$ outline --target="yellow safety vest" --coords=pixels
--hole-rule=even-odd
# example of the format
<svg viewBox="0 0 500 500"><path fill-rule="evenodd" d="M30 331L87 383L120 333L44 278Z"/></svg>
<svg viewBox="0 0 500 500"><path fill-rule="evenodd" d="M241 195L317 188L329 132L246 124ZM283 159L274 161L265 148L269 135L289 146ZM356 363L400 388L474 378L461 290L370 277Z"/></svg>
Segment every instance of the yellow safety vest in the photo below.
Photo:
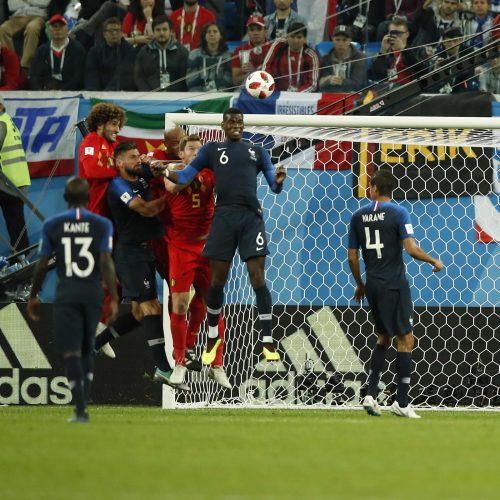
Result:
<svg viewBox="0 0 500 500"><path fill-rule="evenodd" d="M0 165L3 172L16 187L20 187L27 186L31 184L28 166L25 156L23 145L22 145L20 132L10 116L6 113L0 114L0 121L6 124L6 134L0 154Z"/></svg>

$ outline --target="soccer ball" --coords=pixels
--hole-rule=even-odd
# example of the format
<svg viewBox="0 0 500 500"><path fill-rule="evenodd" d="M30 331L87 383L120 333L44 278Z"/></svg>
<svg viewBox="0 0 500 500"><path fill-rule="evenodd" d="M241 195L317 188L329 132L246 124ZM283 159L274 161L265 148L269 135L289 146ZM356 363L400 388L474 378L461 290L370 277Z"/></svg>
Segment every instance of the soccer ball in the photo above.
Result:
<svg viewBox="0 0 500 500"><path fill-rule="evenodd" d="M247 79L245 84L247 92L253 97L257 99L264 99L269 97L273 93L275 89L275 85L274 78L268 73L264 71L255 71L249 75Z"/></svg>

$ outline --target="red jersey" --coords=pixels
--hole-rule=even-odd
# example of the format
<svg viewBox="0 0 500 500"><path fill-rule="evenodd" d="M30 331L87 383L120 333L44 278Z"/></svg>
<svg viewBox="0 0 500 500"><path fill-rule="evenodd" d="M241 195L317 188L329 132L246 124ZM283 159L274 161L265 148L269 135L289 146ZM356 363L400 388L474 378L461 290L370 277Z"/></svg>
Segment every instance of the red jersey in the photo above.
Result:
<svg viewBox="0 0 500 500"><path fill-rule="evenodd" d="M246 42L236 48L234 52L234 55L231 61L231 68L242 68L241 52L250 51L250 61L252 65L255 69L261 69L263 63L271 44L270 42L266 41L263 45L255 47L249 42Z"/></svg>
<svg viewBox="0 0 500 500"><path fill-rule="evenodd" d="M198 240L207 236L209 232L214 211L214 175L212 170L207 169L203 169L194 179L192 183L180 192L175 194L169 193L166 194L167 204L170 210L171 224L166 227L168 239L181 241L192 240Z"/></svg>
<svg viewBox="0 0 500 500"><path fill-rule="evenodd" d="M211 11L204 7L198 5L195 12L189 13L184 11L183 7L172 12L170 19L173 24L173 29L175 33L177 41L187 48L192 50L198 48L200 45L200 35L202 27L208 23L212 22L216 23L216 17Z"/></svg>
<svg viewBox="0 0 500 500"><path fill-rule="evenodd" d="M264 60L262 69L268 72L275 77L281 76L276 81L276 85L277 89L283 91L313 92L317 89L320 63L318 54L315 50L305 46L298 52L292 52L286 42L276 40L270 47Z"/></svg>
<svg viewBox="0 0 500 500"><path fill-rule="evenodd" d="M90 198L88 208L92 212L109 217L109 212L106 202L106 197L109 181L112 178L118 176L118 172L115 168L114 163L114 145L108 142L106 139L95 132L90 132L81 142L79 148L78 175L88 181Z"/></svg>
<svg viewBox="0 0 500 500"><path fill-rule="evenodd" d="M143 35L146 25L146 19L137 19L132 12L128 12L123 21L122 26L122 33L127 37L134 36Z"/></svg>

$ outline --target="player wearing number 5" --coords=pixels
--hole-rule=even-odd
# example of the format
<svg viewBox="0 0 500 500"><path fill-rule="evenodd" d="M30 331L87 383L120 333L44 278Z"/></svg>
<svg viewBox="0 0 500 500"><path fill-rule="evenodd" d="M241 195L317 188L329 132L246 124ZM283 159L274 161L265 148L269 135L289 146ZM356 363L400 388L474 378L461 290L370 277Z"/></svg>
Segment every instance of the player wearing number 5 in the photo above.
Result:
<svg viewBox="0 0 500 500"><path fill-rule="evenodd" d="M68 210L45 221L42 230L42 238L40 248L40 258L35 269L30 297L27 308L30 319L39 320L38 312L39 300L37 296L47 272L49 259L56 255L57 274L59 279L54 305L54 325L56 350L63 354L66 375L70 386L76 411L70 422L88 422L88 414L86 408L89 397L92 377L94 338L96 327L100 317L104 293L101 284L102 279L107 285L111 298L108 310L107 322L115 321L118 310L118 298L114 265L111 257L113 228L111 222L105 218L86 210L89 199L89 187L87 181L76 176L67 181L64 196L68 204Z"/></svg>
<svg viewBox="0 0 500 500"><path fill-rule="evenodd" d="M376 399L380 377L383 370L386 352L394 338L396 346L397 398L390 410L400 417L419 418L409 404L408 396L412 366L411 353L414 345L411 294L405 271L402 252L403 247L413 258L432 264L434 273L439 271L444 267L441 261L429 255L416 244L409 214L406 209L391 202L392 192L395 186L395 179L390 171L380 170L372 178L370 184L370 194L372 201L369 205L360 209L353 214L349 231L348 258L350 269L356 281L355 300L362 302L366 295L374 320L378 339L371 358L368 381L368 393L363 402L363 406L370 415L379 416L381 412ZM366 284L362 281L358 252L360 246L366 270Z"/></svg>
<svg viewBox="0 0 500 500"><path fill-rule="evenodd" d="M204 168L208 168L214 171L217 198L211 229L202 255L210 259L212 273L210 286L207 297L207 313L209 326L208 341L202 360L204 364L211 364L215 359L217 348L222 341L218 333L218 322L224 298L224 287L227 281L232 260L237 247L241 258L246 263L250 281L256 295L258 313L262 331L263 355L267 361L276 361L280 359L273 343L272 332L272 299L265 281L265 257L269 254L262 211L256 195L257 185L257 175L262 171L273 193L281 192L286 175L285 169L281 165L274 170L269 154L261 147L242 141L244 127L243 114L237 108L231 108L224 112L221 126L226 136L226 142L212 142L203 146L194 160L182 170L164 172L166 177L174 183L186 184Z"/></svg>

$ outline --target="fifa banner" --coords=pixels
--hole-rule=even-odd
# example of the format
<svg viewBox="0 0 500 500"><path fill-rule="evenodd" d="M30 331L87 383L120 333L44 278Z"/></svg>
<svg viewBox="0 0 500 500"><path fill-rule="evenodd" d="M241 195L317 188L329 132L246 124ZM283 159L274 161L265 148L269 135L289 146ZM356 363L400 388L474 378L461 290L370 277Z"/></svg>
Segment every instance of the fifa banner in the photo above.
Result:
<svg viewBox="0 0 500 500"><path fill-rule="evenodd" d="M29 167L31 177L65 176L73 174L74 170L75 140L76 142L75 125L77 121L79 102L79 97L68 97L70 98L47 99L14 99L6 98L4 101L7 112L19 128Z"/></svg>
<svg viewBox="0 0 500 500"><path fill-rule="evenodd" d="M440 198L448 196L463 196L488 195L494 188L496 174L495 169L495 148L488 148L445 146L432 146L405 144L394 144L391 140L391 130L386 130L386 144L357 143L353 145L353 195L358 198L367 197L371 176L379 169L386 169L391 171L397 179L398 185L393 194L394 199L407 199ZM468 101L474 102L475 116L492 116L491 94L462 93L454 95L419 98L420 104L415 103L411 113L414 116L456 116L456 109L464 110ZM449 129L431 131L414 130L407 133L421 138L423 133L438 135L432 139L460 139L461 134L464 138L472 131Z"/></svg>
<svg viewBox="0 0 500 500"><path fill-rule="evenodd" d="M376 339L366 308L330 307L274 306L279 323L273 329L282 353L282 362L270 364L260 361L260 345L254 346L255 338L241 331L241 325L252 313L256 321L256 308L246 305L225 307L226 329L225 367L233 386L233 390L219 390L203 371L196 382L205 386L202 392L213 401L229 398L260 401L271 399L288 403L357 404L366 382L369 359ZM415 373L413 377L412 397L420 401L430 395L455 394L452 405L500 405L500 341L496 334L498 315L493 308L449 307L429 308L417 307L415 311L415 333L417 345L414 351ZM64 373L61 356L55 354L52 333L52 304L41 304L41 322L33 322L26 317L26 304L0 304L0 404L16 405L53 404L70 404L71 396ZM118 358L96 357L92 402L96 404L131 404L161 406L161 387L152 381L153 365L142 331L138 330L112 343ZM381 381L388 396L394 392L395 381L387 371ZM388 350L388 369L395 372L395 350ZM432 339L423 335L424 329L431 326L441 334ZM442 400L429 400L430 404L443 404ZM202 353L199 339L198 354Z"/></svg>

